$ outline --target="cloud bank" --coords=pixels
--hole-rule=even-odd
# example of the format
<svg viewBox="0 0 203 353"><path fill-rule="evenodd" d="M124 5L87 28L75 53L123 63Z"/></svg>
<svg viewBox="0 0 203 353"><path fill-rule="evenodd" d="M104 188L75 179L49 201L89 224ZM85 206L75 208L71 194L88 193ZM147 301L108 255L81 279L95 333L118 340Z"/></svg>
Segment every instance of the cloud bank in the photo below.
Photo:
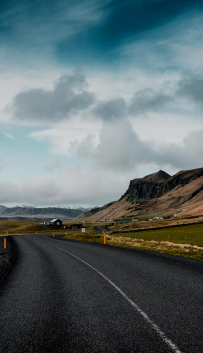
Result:
<svg viewBox="0 0 203 353"><path fill-rule="evenodd" d="M14 119L29 122L32 124L52 122L56 123L65 119L70 118L71 114L77 115L79 112L84 111L83 112L93 104L95 100L94 94L87 91L86 89L87 85L85 76L79 72L74 73L61 76L56 82L52 90L45 90L41 88L20 92L15 96L7 110L11 112Z"/></svg>

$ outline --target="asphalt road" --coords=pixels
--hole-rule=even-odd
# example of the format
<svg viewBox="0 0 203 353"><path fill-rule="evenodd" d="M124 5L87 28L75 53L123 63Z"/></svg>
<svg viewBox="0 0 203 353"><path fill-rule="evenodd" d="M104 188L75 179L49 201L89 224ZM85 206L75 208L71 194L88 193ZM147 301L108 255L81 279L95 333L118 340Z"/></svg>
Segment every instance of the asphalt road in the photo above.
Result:
<svg viewBox="0 0 203 353"><path fill-rule="evenodd" d="M203 264L199 261L192 261L146 252L95 244L54 239L47 235L27 236L13 236L16 246L17 260L14 268L0 292L0 353L57 352L111 352L164 353L171 352L203 353Z"/></svg>

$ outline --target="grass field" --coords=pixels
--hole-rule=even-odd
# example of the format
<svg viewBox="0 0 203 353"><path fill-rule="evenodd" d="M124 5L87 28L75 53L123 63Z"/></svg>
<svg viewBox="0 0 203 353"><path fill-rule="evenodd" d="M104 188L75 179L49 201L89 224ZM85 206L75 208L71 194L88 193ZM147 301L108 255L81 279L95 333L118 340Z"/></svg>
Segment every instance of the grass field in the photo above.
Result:
<svg viewBox="0 0 203 353"><path fill-rule="evenodd" d="M117 230L118 225L110 227L109 232L106 232L107 244L153 251L203 260L203 223L198 224L192 224L161 229L154 229L144 230L138 229L135 231L123 232L121 227L115 234L111 232ZM5 236L7 231L9 235L16 234L21 234L50 233L60 233L64 238L77 240L104 243L104 233L94 231L92 227L96 224L89 223L85 224L86 232L82 233L80 229L74 230L55 229L49 226L45 226L41 225L37 222L25 221L15 221L0 221L0 235ZM101 225L99 222L97 225Z"/></svg>
<svg viewBox="0 0 203 353"><path fill-rule="evenodd" d="M29 221L23 221L7 220L3 220L5 221L0 221L0 235L6 235L7 231L9 235L16 234L26 234L30 233L30 234L38 232L39 233L45 233L50 232L48 233L54 232L58 232L59 230L51 226L40 225L39 222Z"/></svg>
<svg viewBox="0 0 203 353"><path fill-rule="evenodd" d="M115 235L126 237L134 239L141 239L149 241L152 240L159 241L167 241L175 243L196 245L200 247L203 247L203 223L199 224L193 224L189 225L172 227L168 228L160 229L153 230L153 229L149 230L145 230L133 232L123 232L115 233Z"/></svg>
<svg viewBox="0 0 203 353"><path fill-rule="evenodd" d="M107 240L107 244L128 247L136 248L144 250L154 251L172 255L181 256L203 260L203 223L201 224L196 224L152 230L146 230L131 232L106 233ZM82 233L78 230L69 232L64 238L85 241L89 241L103 243L104 239L104 234L98 233L89 229L88 233Z"/></svg>

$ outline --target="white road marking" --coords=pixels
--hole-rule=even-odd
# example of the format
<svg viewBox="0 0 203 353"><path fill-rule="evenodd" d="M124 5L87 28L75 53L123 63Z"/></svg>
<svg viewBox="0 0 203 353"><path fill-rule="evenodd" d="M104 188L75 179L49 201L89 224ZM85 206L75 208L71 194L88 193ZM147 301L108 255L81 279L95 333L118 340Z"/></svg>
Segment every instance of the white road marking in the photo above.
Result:
<svg viewBox="0 0 203 353"><path fill-rule="evenodd" d="M156 332L159 336L167 345L174 353L184 353L179 350L179 349L165 334L159 327L159 326L154 323L145 312L141 310L139 306L130 299L124 292L109 279L103 274L95 268L88 263L83 260L75 255L67 251L57 247L51 245L50 246L68 254L85 264L96 272L102 277L115 288L128 303L144 318L151 326Z"/></svg>

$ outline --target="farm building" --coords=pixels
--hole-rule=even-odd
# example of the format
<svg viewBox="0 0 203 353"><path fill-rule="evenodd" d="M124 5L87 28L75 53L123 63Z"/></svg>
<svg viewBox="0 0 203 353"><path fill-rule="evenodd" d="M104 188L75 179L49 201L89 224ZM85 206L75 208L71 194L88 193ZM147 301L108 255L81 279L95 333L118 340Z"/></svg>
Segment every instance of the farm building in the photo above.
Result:
<svg viewBox="0 0 203 353"><path fill-rule="evenodd" d="M45 221L41 224L48 225L50 225L50 222L49 221Z"/></svg>
<svg viewBox="0 0 203 353"><path fill-rule="evenodd" d="M54 219L50 221L50 225L59 226L63 225L62 224L62 221L59 219Z"/></svg>

